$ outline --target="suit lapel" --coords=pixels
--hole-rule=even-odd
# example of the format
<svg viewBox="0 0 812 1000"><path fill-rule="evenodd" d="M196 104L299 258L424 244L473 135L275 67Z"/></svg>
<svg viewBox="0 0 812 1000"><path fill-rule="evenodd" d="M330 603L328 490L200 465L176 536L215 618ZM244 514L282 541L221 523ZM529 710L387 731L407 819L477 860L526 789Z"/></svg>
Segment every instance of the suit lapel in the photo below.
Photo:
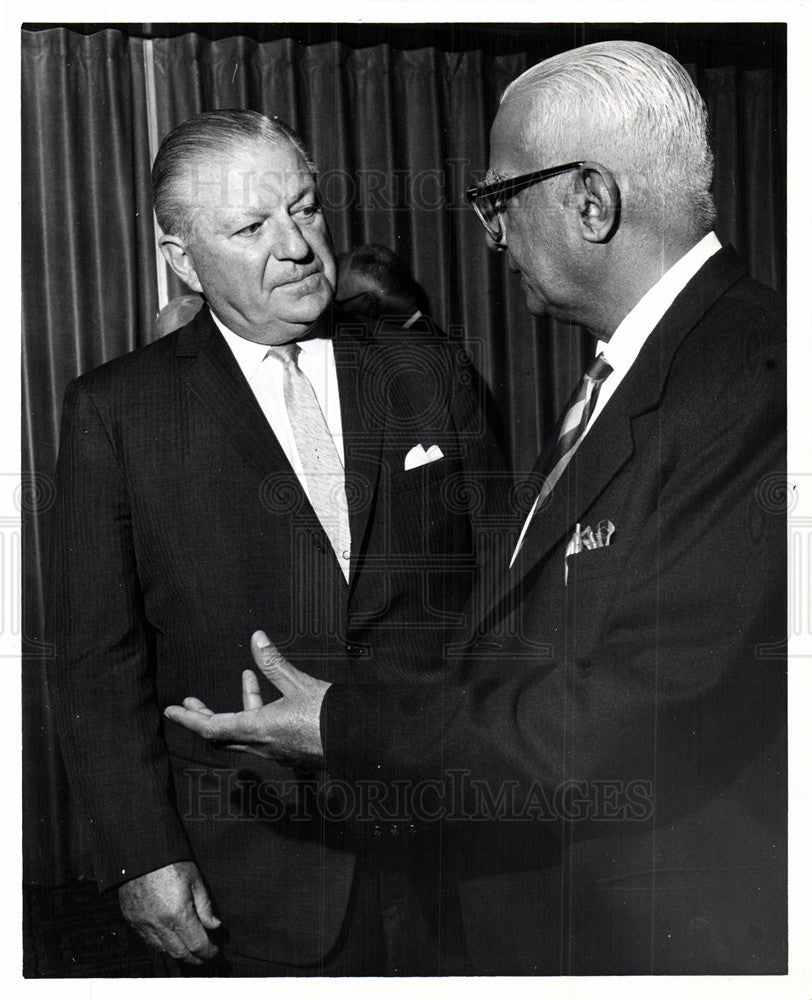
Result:
<svg viewBox="0 0 812 1000"><path fill-rule="evenodd" d="M717 299L745 274L745 270L732 247L724 247L708 261L681 292L648 338L631 368L616 390L568 465L541 510L537 510L528 529L520 555L512 571L506 572L494 595L482 605L486 609L482 621L492 616L494 610L554 548L570 536L576 524L618 474L634 453L632 426L634 418L659 405L673 357L683 340ZM533 471L539 478L545 467L541 458ZM550 443L542 452L546 456L550 451Z"/></svg>
<svg viewBox="0 0 812 1000"><path fill-rule="evenodd" d="M178 335L176 356L194 358L184 375L189 389L215 417L233 446L249 467L254 469L268 493L263 499L287 509L311 530L323 530L282 448L270 427L234 356L211 318L208 309L204 308Z"/></svg>
<svg viewBox="0 0 812 1000"><path fill-rule="evenodd" d="M350 574L350 586L354 581L370 518L374 505L380 476L384 421L379 413L381 406L374 406L375 396L369 396L370 380L374 375L368 368L369 353L365 337L366 330L336 311L333 320L333 342L341 406L342 428L344 441L345 479L347 491L352 555Z"/></svg>

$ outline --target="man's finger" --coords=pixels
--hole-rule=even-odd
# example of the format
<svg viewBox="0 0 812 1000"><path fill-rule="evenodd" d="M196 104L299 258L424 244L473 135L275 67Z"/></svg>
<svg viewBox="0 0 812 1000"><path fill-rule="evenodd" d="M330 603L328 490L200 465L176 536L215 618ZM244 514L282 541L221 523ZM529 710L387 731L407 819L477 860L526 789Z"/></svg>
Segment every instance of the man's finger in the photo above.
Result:
<svg viewBox="0 0 812 1000"><path fill-rule="evenodd" d="M215 956L219 950L209 938L205 928L199 918L197 911L197 902L195 905L189 904L188 908L184 913L183 920L176 924L173 929L179 940L190 955L195 956L197 960L207 960ZM201 883L197 883L201 892L207 897L207 894ZM208 916L210 920L214 919L209 908ZM179 956L184 960L188 961L190 959ZM192 889L193 895L195 890L193 884ZM215 926L220 925L218 920Z"/></svg>
<svg viewBox="0 0 812 1000"><path fill-rule="evenodd" d="M210 930L214 930L221 926L221 921L214 915L211 900L204 884L201 879L197 879L192 885L192 894L195 907L199 920L206 929Z"/></svg>
<svg viewBox="0 0 812 1000"><path fill-rule="evenodd" d="M242 687L243 707L246 711L263 708L263 703L259 688L259 683L257 675L252 670L244 670L242 676Z"/></svg>
<svg viewBox="0 0 812 1000"><path fill-rule="evenodd" d="M251 647L254 660L257 666L268 680L285 696L296 694L300 688L298 681L301 673L286 660L264 632L258 631L251 636Z"/></svg>
<svg viewBox="0 0 812 1000"><path fill-rule="evenodd" d="M183 704L185 708L207 715L212 715L215 713L206 706L203 702L192 696L185 698Z"/></svg>
<svg viewBox="0 0 812 1000"><path fill-rule="evenodd" d="M207 715L198 711L179 706L168 706L164 712L166 717L205 738L211 740L225 740L241 742L251 736L244 726L239 726L239 718L250 719L245 713L227 713Z"/></svg>
<svg viewBox="0 0 812 1000"><path fill-rule="evenodd" d="M160 928L158 932L161 939L162 948L167 954L176 959L192 965L202 965L202 959L193 954L187 945L175 931L168 928Z"/></svg>
<svg viewBox="0 0 812 1000"><path fill-rule="evenodd" d="M156 933L150 927L132 924L135 930L144 941L157 952L165 952L166 949L163 943Z"/></svg>
<svg viewBox="0 0 812 1000"><path fill-rule="evenodd" d="M158 929L170 955L192 964L197 964L212 957L218 953L218 949L209 938L199 916L197 908L199 899L202 906L204 898L208 904L208 895L201 879L197 878L190 886L192 896L171 922L165 922ZM208 920L216 920L212 914L209 902L207 914ZM217 920L214 926L220 925Z"/></svg>
<svg viewBox="0 0 812 1000"><path fill-rule="evenodd" d="M191 964L211 959L220 951L209 938L201 924L198 921L195 929L187 928L178 931L178 936L188 954L197 960ZM190 961L186 958L181 960Z"/></svg>
<svg viewBox="0 0 812 1000"><path fill-rule="evenodd" d="M180 724L201 736L209 736L207 729L209 722L209 717L205 716L201 713L189 710L181 706L173 705L165 707L164 715L171 720Z"/></svg>

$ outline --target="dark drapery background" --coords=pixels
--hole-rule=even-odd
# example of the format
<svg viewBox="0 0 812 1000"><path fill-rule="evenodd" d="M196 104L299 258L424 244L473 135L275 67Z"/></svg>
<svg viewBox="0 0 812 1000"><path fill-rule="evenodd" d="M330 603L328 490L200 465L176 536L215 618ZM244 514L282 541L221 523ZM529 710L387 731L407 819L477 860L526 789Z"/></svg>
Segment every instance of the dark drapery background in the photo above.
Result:
<svg viewBox="0 0 812 1000"><path fill-rule="evenodd" d="M427 293L436 320L462 337L489 386L503 418L505 452L516 470L527 470L582 369L587 344L579 331L527 314L523 295L501 257L487 252L481 228L464 202L464 188L487 167L489 126L503 88L529 65L557 51L604 38L638 38L669 50L688 67L709 106L714 139L718 233L738 247L755 277L783 292L785 287L786 42L783 25L317 25L29 26L22 32L24 621L23 658L26 879L49 884L89 873L82 832L73 820L49 710L43 663L48 654L47 528L62 392L71 377L153 339L158 300L154 236L149 197L150 125L159 139L174 125L198 111L221 107L246 107L281 116L302 134L320 169L326 210L337 251L365 242L386 243L404 256ZM169 297L183 289L170 278Z"/></svg>

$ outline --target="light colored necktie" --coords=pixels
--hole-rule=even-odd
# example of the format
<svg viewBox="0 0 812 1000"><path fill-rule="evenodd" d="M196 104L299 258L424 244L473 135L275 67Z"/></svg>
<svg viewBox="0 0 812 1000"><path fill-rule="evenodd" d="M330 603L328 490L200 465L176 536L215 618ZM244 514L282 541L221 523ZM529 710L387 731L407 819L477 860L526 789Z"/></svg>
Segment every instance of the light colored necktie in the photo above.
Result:
<svg viewBox="0 0 812 1000"><path fill-rule="evenodd" d="M348 580L351 546L344 469L339 455L311 383L298 366L299 345L292 343L269 347L266 357L277 357L283 364L283 395L311 504L329 539L344 574Z"/></svg>
<svg viewBox="0 0 812 1000"><path fill-rule="evenodd" d="M539 493L527 517L512 557L510 563L512 567L522 546L526 533L536 511L552 490L579 444L588 426L596 405L601 385L613 370L602 354L599 354L590 365L570 400L562 421L554 450L547 464L547 471Z"/></svg>

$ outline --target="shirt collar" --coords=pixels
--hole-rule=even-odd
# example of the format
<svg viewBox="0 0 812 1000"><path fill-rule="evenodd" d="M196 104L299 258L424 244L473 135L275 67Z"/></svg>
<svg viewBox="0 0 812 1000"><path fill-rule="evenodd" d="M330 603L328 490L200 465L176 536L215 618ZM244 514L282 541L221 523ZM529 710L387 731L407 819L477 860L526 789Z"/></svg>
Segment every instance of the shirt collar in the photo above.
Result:
<svg viewBox="0 0 812 1000"><path fill-rule="evenodd" d="M715 232L710 232L670 268L640 300L621 322L608 342L597 340L595 354L602 354L616 372L627 372L646 340L677 296L712 255L722 248Z"/></svg>
<svg viewBox="0 0 812 1000"><path fill-rule="evenodd" d="M225 339L246 379L250 382L265 359L268 349L267 345L256 343L236 334L224 325L214 313L210 311L212 318ZM309 337L308 339L297 341L302 353L316 364L325 360L330 340L328 337Z"/></svg>

